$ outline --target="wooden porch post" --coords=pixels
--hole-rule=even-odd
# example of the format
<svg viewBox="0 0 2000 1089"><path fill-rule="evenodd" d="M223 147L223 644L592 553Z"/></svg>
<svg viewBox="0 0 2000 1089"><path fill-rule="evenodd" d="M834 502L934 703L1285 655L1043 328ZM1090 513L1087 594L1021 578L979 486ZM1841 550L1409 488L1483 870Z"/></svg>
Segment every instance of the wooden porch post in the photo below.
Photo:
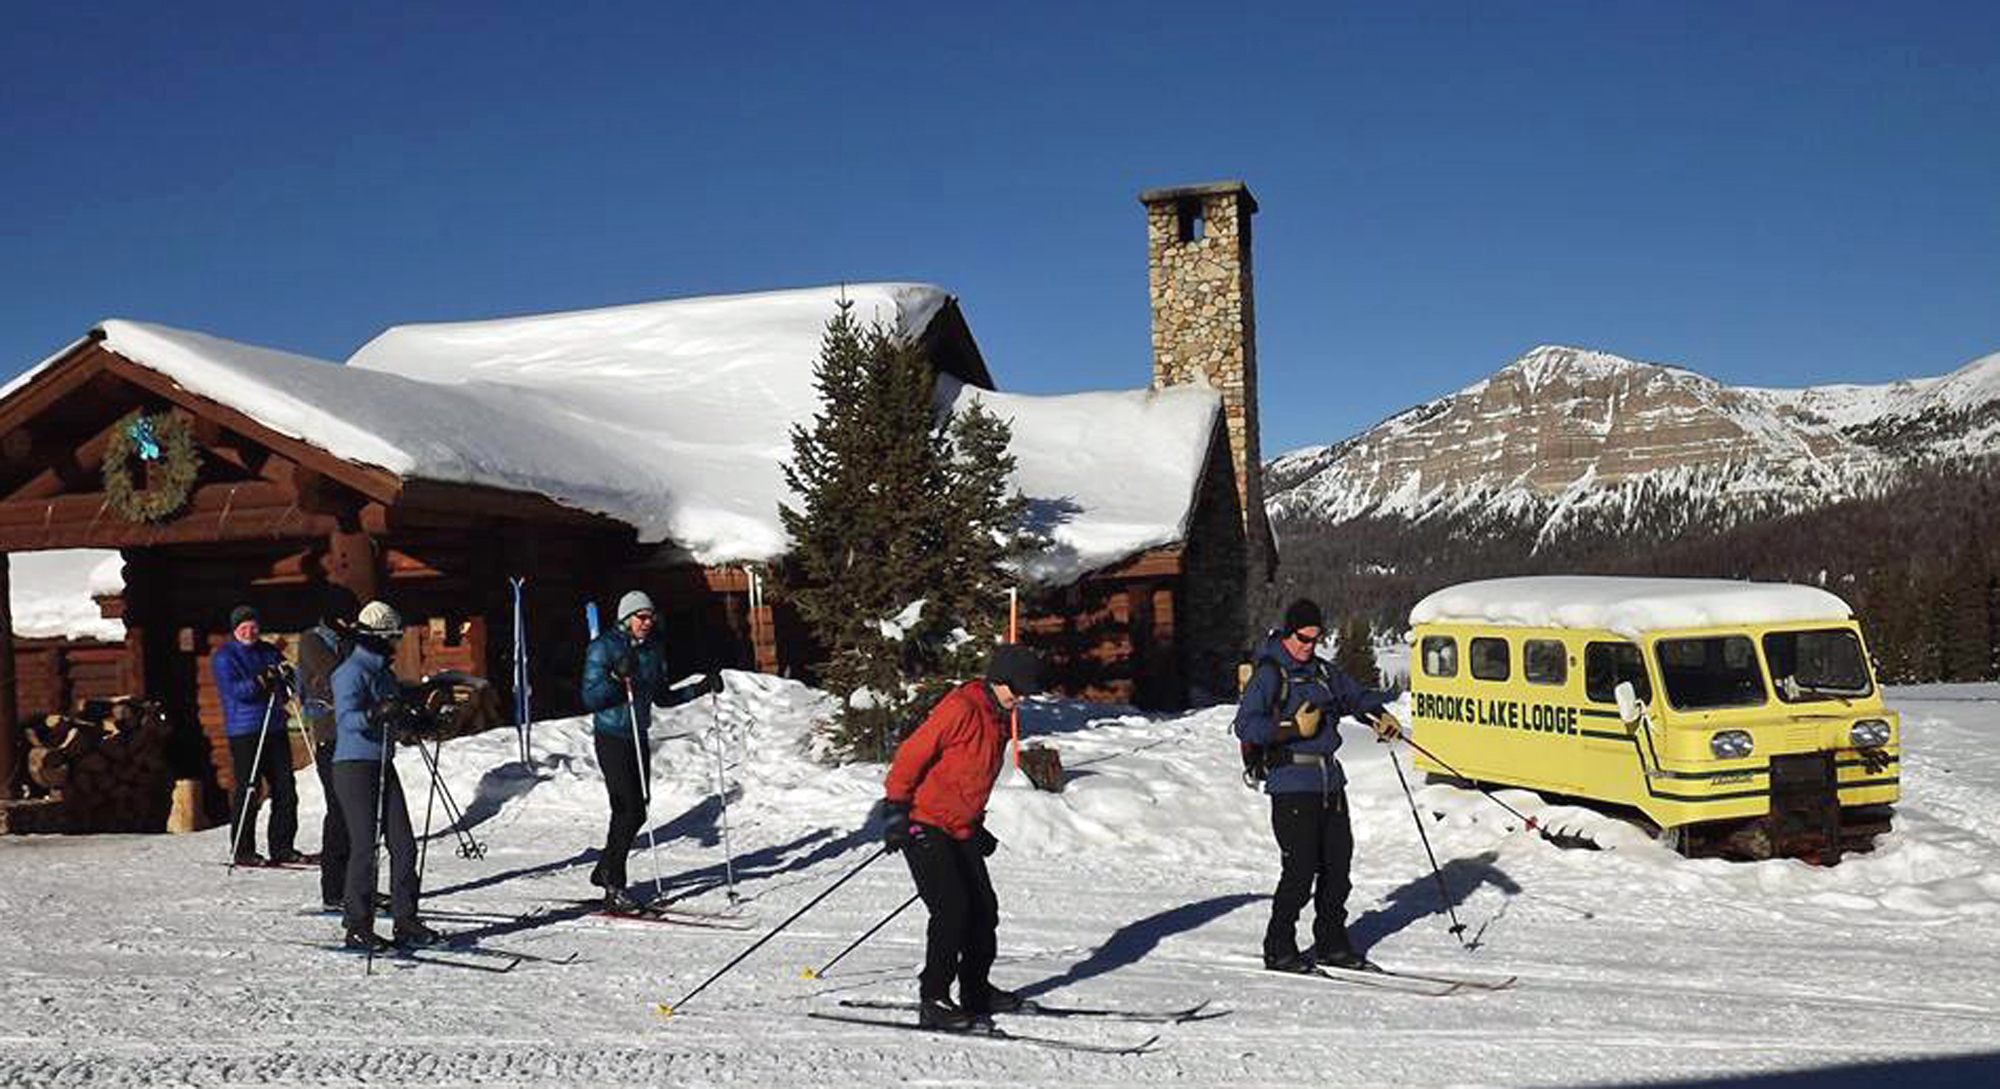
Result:
<svg viewBox="0 0 2000 1089"><path fill-rule="evenodd" d="M381 584L381 562L373 537L363 530L348 531L344 524L329 536L325 567L329 582L346 588L355 595L357 606L378 598Z"/></svg>

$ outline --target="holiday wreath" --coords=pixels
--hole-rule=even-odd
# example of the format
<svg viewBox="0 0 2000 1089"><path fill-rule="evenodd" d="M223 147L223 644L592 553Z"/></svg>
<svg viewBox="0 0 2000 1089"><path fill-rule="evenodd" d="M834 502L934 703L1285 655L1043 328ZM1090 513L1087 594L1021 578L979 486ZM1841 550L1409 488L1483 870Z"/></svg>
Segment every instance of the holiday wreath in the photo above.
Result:
<svg viewBox="0 0 2000 1089"><path fill-rule="evenodd" d="M188 503L199 468L199 453L187 422L167 412L149 416L136 410L119 422L107 444L102 471L107 500L116 512L134 522L163 522L176 514ZM139 486L142 473L145 487Z"/></svg>

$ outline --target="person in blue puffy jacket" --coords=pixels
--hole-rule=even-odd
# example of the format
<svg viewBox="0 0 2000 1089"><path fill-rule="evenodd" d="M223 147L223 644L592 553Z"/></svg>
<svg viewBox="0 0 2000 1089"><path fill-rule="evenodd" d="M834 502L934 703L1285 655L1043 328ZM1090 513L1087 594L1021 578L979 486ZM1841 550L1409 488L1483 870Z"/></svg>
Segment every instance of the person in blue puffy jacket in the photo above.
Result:
<svg viewBox="0 0 2000 1089"><path fill-rule="evenodd" d="M626 860L647 812L652 707L670 708L723 688L719 674L705 674L699 683L674 690L664 652L655 636L656 614L650 597L637 589L624 594L618 603L616 623L588 644L581 683L582 703L592 714L594 749L606 783L610 812L604 847L589 880L604 891L606 910L631 913L642 906L627 893Z"/></svg>
<svg viewBox="0 0 2000 1089"><path fill-rule="evenodd" d="M1283 627L1270 633L1257 654L1235 716L1234 730L1240 741L1262 748L1265 769L1264 790L1270 796L1273 830L1281 855L1281 871L1263 944L1264 966L1276 971L1311 972L1315 964L1354 969L1375 968L1351 946L1345 925L1353 841L1343 770L1336 756L1341 740L1336 724L1349 715L1366 723L1385 739L1399 735L1401 725L1387 709L1388 693L1363 688L1313 652L1323 633L1323 616L1315 602L1301 598L1286 608ZM1296 942L1296 921L1309 898L1314 903L1313 947L1301 953Z"/></svg>
<svg viewBox="0 0 2000 1089"><path fill-rule="evenodd" d="M441 936L419 919L415 840L403 791L392 760L395 741L419 722L390 666L403 630L400 614L384 602L372 601L362 607L356 619L354 645L332 675L335 734L332 777L347 827L349 850L343 901L344 942L349 948L382 952L391 946L374 931L378 819L390 862L389 894L395 946L407 948L436 944Z"/></svg>
<svg viewBox="0 0 2000 1089"><path fill-rule="evenodd" d="M234 782L230 803L231 837L236 865L262 865L267 860L256 852L254 791L259 779L264 783L271 802L268 836L271 864L314 861L296 851L297 798L289 736L289 677L279 648L261 639L260 618L256 609L248 604L235 607L229 617L231 636L211 657L211 668L222 711Z"/></svg>

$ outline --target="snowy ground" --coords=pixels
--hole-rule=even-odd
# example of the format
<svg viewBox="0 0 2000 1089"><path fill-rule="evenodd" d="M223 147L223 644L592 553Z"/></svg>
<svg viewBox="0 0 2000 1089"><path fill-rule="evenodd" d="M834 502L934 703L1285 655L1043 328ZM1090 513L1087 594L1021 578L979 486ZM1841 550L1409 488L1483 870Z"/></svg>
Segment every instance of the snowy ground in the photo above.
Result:
<svg viewBox="0 0 2000 1089"><path fill-rule="evenodd" d="M1898 690L1907 736L1899 826L1876 853L1833 867L1683 861L1587 812L1547 810L1523 792L1508 800L1564 824L1595 825L1614 850L1560 851L1516 830L1486 798L1441 786L1419 788L1456 909L1478 948L1455 945L1385 747L1349 737L1358 840L1353 931L1379 961L1403 968L1520 975L1514 990L1436 998L1388 995L1253 969L1275 864L1264 801L1239 785L1226 708L1158 720L1075 704L1037 705L1023 721L1058 746L1074 778L1060 797L1010 784L995 796L992 823L1006 846L992 859L1004 911L997 981L1062 1003L1176 1006L1210 999L1229 1016L1163 1028L1159 1050L1139 1057L1091 1056L829 1023L802 1016L849 996L911 997L923 933L916 907L819 981L801 977L911 893L899 859L876 863L669 1020L658 1012L875 850L861 820L878 790L880 768L820 769L800 752L817 695L788 681L731 673L719 730L707 701L667 714L656 763L659 852L631 867L689 907L727 908L713 770L718 746L731 762L730 834L750 933L598 920L556 902L581 895L605 806L589 745L576 721L536 727L537 776L520 773L511 732L448 743L444 771L488 857L456 858L449 833L430 841L427 906L446 912L542 913L488 930L489 945L579 959L494 975L429 965L377 965L299 945L335 939L335 922L299 913L318 899L312 873L225 871L224 831L185 836L0 839L0 1085L354 1084L953 1084L1600 1085L1655 1081L1785 1085L1992 1084L2000 1080L2000 754L2000 686ZM1118 1041L1143 1039L1150 1027L1015 1019L1021 1031ZM422 761L406 750L398 762L419 816L424 803ZM306 790L309 829L320 809L316 788Z"/></svg>

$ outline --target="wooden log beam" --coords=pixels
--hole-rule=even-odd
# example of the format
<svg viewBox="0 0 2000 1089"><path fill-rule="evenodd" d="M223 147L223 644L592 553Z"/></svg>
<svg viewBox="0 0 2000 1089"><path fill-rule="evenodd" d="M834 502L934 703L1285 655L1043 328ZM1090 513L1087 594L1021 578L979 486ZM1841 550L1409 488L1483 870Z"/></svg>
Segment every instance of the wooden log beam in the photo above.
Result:
<svg viewBox="0 0 2000 1089"><path fill-rule="evenodd" d="M246 540L307 540L325 536L338 528L337 520L328 516L309 514L290 505L223 509L192 512L165 524L133 524L107 511L102 518L41 524L0 524L0 551L24 551L77 547L140 548L161 545Z"/></svg>

